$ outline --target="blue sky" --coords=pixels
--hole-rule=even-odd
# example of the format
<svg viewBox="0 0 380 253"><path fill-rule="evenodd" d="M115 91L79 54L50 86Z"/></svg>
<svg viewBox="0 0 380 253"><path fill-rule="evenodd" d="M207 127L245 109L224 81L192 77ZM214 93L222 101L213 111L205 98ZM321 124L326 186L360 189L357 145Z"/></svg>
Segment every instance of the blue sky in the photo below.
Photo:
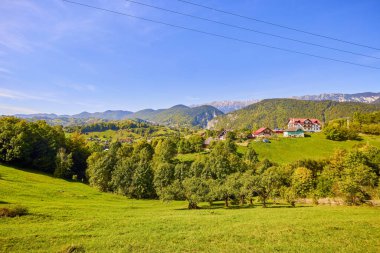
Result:
<svg viewBox="0 0 380 253"><path fill-rule="evenodd" d="M336 92L351 93L369 91L380 92L380 70L348 65L217 38L73 5L59 0L3 0L0 9L0 114L31 113L47 113L72 114L87 111L91 112L118 109L135 111L146 108L165 108L178 104L197 104L221 100L245 100ZM238 0L234 1L220 0L190 0L198 3L292 27L380 48L380 0L355 1L259 0ZM148 8L122 0L75 0L75 1L161 21L247 40L373 66L380 67L380 60L345 54L217 25ZM245 27L379 57L380 51L345 44L299 33L207 10L172 0L135 0L142 2Z"/></svg>

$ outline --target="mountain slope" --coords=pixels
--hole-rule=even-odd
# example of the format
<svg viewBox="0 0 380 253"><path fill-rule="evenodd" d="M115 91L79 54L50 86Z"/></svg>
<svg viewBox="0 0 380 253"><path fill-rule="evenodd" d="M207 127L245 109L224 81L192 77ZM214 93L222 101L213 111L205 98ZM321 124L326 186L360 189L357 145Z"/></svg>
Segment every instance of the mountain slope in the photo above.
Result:
<svg viewBox="0 0 380 253"><path fill-rule="evenodd" d="M242 129L246 128L251 129L255 129L266 126L272 128L277 127L281 128L286 125L288 118L296 117L317 118L324 122L334 119L350 116L356 111L365 112L370 112L380 110L380 104L370 104L350 102L320 101L310 101L290 99L267 99L242 109L217 118L208 123L208 128L217 129L225 128L230 129Z"/></svg>
<svg viewBox="0 0 380 253"><path fill-rule="evenodd" d="M136 118L153 122L166 125L193 126L205 127L210 120L217 116L223 115L223 112L211 106L206 105L192 108L182 105L177 105L167 109L161 109L157 110L149 109L143 110L127 116L129 118Z"/></svg>
<svg viewBox="0 0 380 253"><path fill-rule="evenodd" d="M379 98L373 102L371 103L376 104L380 104L380 98Z"/></svg>
<svg viewBox="0 0 380 253"><path fill-rule="evenodd" d="M366 92L362 93L348 94L339 93L336 93L313 95L296 96L291 98L302 100L306 100L321 101L328 100L340 102L354 102L371 103L379 99L380 97L380 93Z"/></svg>
<svg viewBox="0 0 380 253"><path fill-rule="evenodd" d="M93 113L83 112L79 114L72 115L71 117L74 118L86 119L93 118L111 120L120 120L125 118L129 115L133 113L133 112L128 111L116 110L108 110L104 112L97 112Z"/></svg>
<svg viewBox="0 0 380 253"><path fill-rule="evenodd" d="M224 113L227 113L241 109L251 104L259 102L259 100L255 100L239 101L232 101L226 100L224 101L215 101L210 103L202 104L205 105L209 105L214 107L218 109ZM199 106L201 105L194 105L190 107L194 107Z"/></svg>

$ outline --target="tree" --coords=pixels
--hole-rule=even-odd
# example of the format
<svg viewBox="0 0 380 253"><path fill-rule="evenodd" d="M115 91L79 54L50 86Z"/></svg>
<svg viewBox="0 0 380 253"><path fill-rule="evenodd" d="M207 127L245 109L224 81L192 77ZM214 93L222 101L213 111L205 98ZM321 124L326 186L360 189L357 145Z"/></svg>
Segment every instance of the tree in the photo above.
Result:
<svg viewBox="0 0 380 253"><path fill-rule="evenodd" d="M201 152L203 148L204 139L199 135L192 135L191 137L190 135L189 141L191 148L192 152Z"/></svg>
<svg viewBox="0 0 380 253"><path fill-rule="evenodd" d="M297 197L298 196L304 198L313 190L314 186L314 181L312 171L308 169L303 167L298 167L294 172L291 178L291 185Z"/></svg>
<svg viewBox="0 0 380 253"><path fill-rule="evenodd" d="M353 129L348 129L350 128L338 126L334 124L329 124L331 125L326 126L323 131L325 134L327 139L333 140L335 141L354 140L360 139L359 138L358 133Z"/></svg>
<svg viewBox="0 0 380 253"><path fill-rule="evenodd" d="M270 167L260 174L255 177L256 192L262 201L263 208L267 206L267 199L272 196L272 194L275 190L280 189L281 185L281 177L279 173L278 172L278 168L276 167Z"/></svg>
<svg viewBox="0 0 380 253"><path fill-rule="evenodd" d="M232 195L239 200L241 206L242 205L243 205L245 201L245 198L247 194L247 192L244 187L244 181L243 174L240 172L236 172L238 173L234 173L228 176L226 181L225 184L231 194Z"/></svg>
<svg viewBox="0 0 380 253"><path fill-rule="evenodd" d="M118 160L114 168L111 173L111 178L110 183L112 190L119 194L121 194L127 196L132 197L132 192L131 187L135 170L136 170L134 162L131 158L120 158L122 159Z"/></svg>
<svg viewBox="0 0 380 253"><path fill-rule="evenodd" d="M252 166L251 167L258 163L259 161L257 152L254 150L253 145L248 145L247 149L244 155L244 160L248 166Z"/></svg>
<svg viewBox="0 0 380 253"><path fill-rule="evenodd" d="M161 199L161 195L163 195L165 189L164 188L170 185L174 180L174 165L173 165L169 163L156 162L154 165L154 181L153 179L154 186L157 194Z"/></svg>
<svg viewBox="0 0 380 253"><path fill-rule="evenodd" d="M54 174L55 177L70 179L71 174L72 176L72 171L71 171L73 164L72 154L67 154L65 149L64 148L60 148L57 154L56 163Z"/></svg>
<svg viewBox="0 0 380 253"><path fill-rule="evenodd" d="M112 174L115 168L117 161L117 152L120 147L120 144L116 143L112 145L108 151L106 151L93 153L88 159L88 168L86 172L89 179L90 185L97 188L101 191L111 191L115 185L112 185Z"/></svg>
<svg viewBox="0 0 380 253"><path fill-rule="evenodd" d="M181 139L178 143L178 153L183 154L191 153L193 150L191 144L188 140L184 139Z"/></svg>
<svg viewBox="0 0 380 253"><path fill-rule="evenodd" d="M169 162L173 159L176 154L177 151L175 150L177 149L175 143L169 139L164 139L159 142L155 148L155 156L158 161L165 162Z"/></svg>
<svg viewBox="0 0 380 253"><path fill-rule="evenodd" d="M198 209L198 203L204 201L209 201L208 196L210 193L210 183L206 180L201 178L191 177L193 178L189 178L185 179L182 183L183 187L183 193L185 197L189 204L188 203L188 208L191 209Z"/></svg>
<svg viewBox="0 0 380 253"><path fill-rule="evenodd" d="M153 177L154 177L152 168L151 163L147 163L141 162L137 164L134 175L133 175L131 187L131 196L138 199L145 198L152 198L156 197L156 193L154 189L153 182Z"/></svg>
<svg viewBox="0 0 380 253"><path fill-rule="evenodd" d="M346 203L350 205L354 205L358 204L362 202L370 196L365 188L374 188L377 180L377 176L376 175L371 168L365 165L360 165L357 167L349 167L344 170L341 178L338 183L340 190L344 196Z"/></svg>
<svg viewBox="0 0 380 253"><path fill-rule="evenodd" d="M80 180L84 180L86 176L87 162L87 160L90 155L91 154L89 149L84 138L79 133L75 133L70 136L70 137L66 139L66 145L67 149L72 155L73 164L72 167L71 172L72 176L74 175Z"/></svg>

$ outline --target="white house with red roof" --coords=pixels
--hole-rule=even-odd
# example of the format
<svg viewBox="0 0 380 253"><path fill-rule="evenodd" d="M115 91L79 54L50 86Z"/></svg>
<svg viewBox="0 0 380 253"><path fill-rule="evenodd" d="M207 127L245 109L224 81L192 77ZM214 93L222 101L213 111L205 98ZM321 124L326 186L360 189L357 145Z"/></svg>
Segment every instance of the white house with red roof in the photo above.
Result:
<svg viewBox="0 0 380 253"><path fill-rule="evenodd" d="M254 137L269 137L273 135L275 133L269 128L263 127L253 132L252 135Z"/></svg>
<svg viewBox="0 0 380 253"><path fill-rule="evenodd" d="M304 130L306 132L320 132L321 130L321 124L319 120L318 119L300 118L290 118L288 121L288 129L300 128Z"/></svg>

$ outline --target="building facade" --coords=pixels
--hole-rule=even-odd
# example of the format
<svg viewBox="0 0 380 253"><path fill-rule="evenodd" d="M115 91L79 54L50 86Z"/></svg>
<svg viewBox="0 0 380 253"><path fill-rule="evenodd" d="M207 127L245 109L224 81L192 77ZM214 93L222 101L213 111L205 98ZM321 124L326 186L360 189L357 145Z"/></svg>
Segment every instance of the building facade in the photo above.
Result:
<svg viewBox="0 0 380 253"><path fill-rule="evenodd" d="M321 129L321 124L319 120L317 119L299 118L290 118L288 121L288 129L297 128L302 128L304 131L309 132L320 132L322 128Z"/></svg>

